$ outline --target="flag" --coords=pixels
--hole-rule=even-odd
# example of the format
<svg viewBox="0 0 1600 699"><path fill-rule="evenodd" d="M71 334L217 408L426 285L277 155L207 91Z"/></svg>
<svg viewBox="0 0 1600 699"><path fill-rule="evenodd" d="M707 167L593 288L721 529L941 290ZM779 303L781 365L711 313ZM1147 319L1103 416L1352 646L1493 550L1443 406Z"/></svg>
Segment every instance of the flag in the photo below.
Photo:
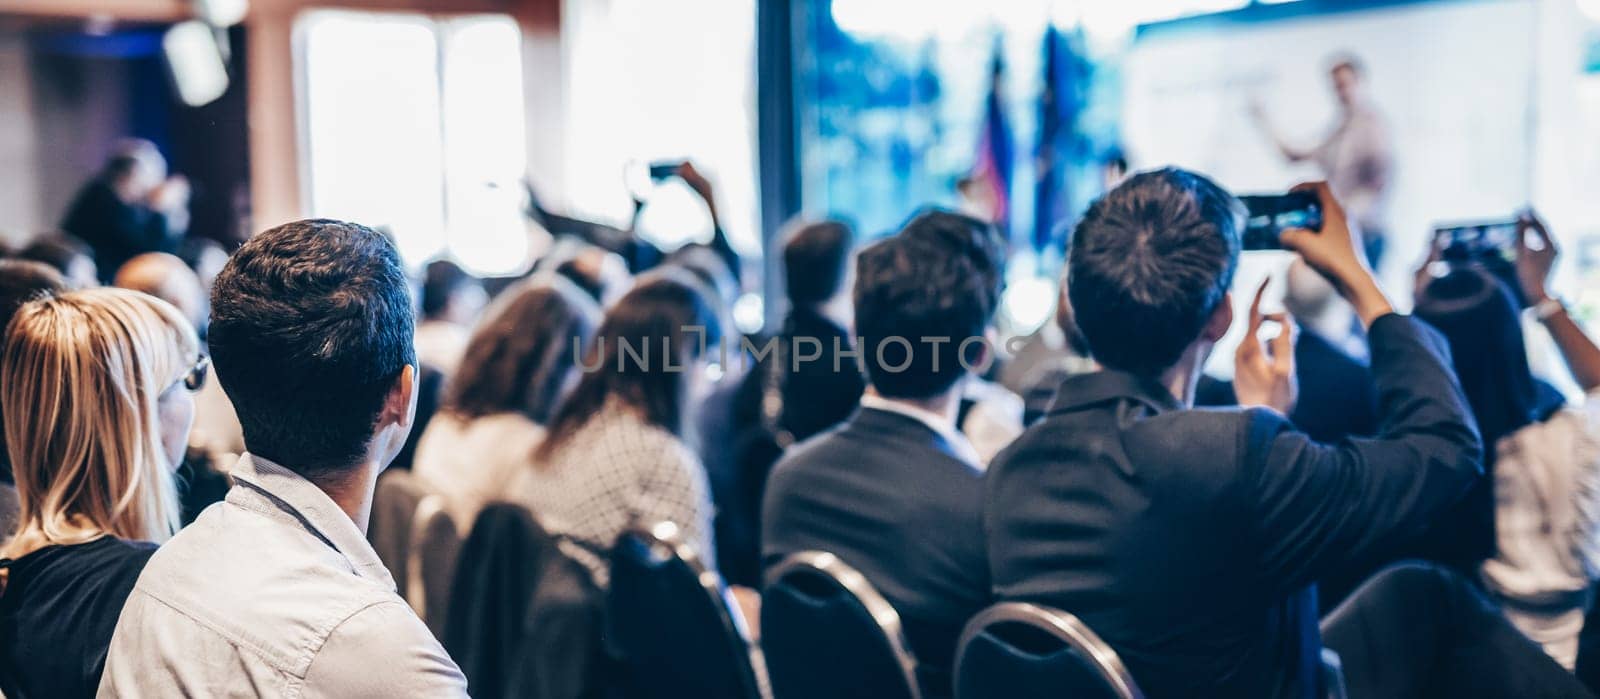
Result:
<svg viewBox="0 0 1600 699"><path fill-rule="evenodd" d="M974 167L969 178L990 205L994 223L1003 232L1008 232L1011 184L1014 156L1010 129L1003 106L1002 85L1004 70L999 44L997 40L991 62L991 79L985 103L985 109Z"/></svg>
<svg viewBox="0 0 1600 699"><path fill-rule="evenodd" d="M1089 143L1079 129L1079 116L1086 105L1090 66L1079 51L1052 24L1045 32L1043 61L1044 83L1040 98L1038 139L1035 150L1035 189L1032 245L1037 252L1063 241L1056 240L1058 226L1075 213L1072 175L1087 153Z"/></svg>

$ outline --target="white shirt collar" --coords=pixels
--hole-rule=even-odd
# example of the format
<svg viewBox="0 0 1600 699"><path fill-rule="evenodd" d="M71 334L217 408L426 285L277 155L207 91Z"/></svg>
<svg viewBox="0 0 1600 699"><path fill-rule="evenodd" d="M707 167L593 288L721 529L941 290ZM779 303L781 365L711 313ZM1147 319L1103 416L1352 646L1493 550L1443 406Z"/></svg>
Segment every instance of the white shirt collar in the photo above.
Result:
<svg viewBox="0 0 1600 699"><path fill-rule="evenodd" d="M956 455L976 468L981 468L982 461L970 442L945 416L902 401L892 400L869 392L862 395L860 405L864 408L874 409L906 416L920 422L944 439L956 453Z"/></svg>

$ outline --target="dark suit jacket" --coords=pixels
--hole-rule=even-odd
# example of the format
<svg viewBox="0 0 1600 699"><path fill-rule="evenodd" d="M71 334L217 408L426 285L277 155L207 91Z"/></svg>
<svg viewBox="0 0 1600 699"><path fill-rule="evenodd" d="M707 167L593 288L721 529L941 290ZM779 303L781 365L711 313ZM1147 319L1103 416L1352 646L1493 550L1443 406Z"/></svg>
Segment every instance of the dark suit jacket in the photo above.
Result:
<svg viewBox="0 0 1600 699"><path fill-rule="evenodd" d="M789 554L809 550L828 551L862 573L899 612L920 665L925 692L947 697L954 649L964 623L991 600L981 526L982 474L976 466L960 459L938 433L909 416L863 407L843 425L792 448L774 468L763 508L763 562L768 568Z"/></svg>
<svg viewBox="0 0 1600 699"><path fill-rule="evenodd" d="M1271 410L1217 411L1185 409L1154 380L1108 370L1067 380L1052 411L990 465L985 517L994 587L1002 599L1040 602L1074 613L1115 648L1149 697L1310 697L1317 691L1320 644L1313 580L1396 537L1412 535L1455 500L1482 474L1479 439L1441 337L1411 318L1390 314L1372 324L1370 339L1384 429L1380 437L1325 445L1314 442Z"/></svg>

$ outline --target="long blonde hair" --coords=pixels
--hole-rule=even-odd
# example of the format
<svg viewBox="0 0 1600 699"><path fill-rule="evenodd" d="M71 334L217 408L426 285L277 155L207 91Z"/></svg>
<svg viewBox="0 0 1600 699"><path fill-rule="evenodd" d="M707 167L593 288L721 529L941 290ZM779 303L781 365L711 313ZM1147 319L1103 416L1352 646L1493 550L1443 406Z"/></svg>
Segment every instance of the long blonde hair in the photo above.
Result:
<svg viewBox="0 0 1600 699"><path fill-rule="evenodd" d="M0 413L21 507L16 533L0 547L0 557L16 558L48 545L82 543L106 535L133 540L164 542L178 529L180 514L173 470L161 443L158 401L163 392L184 377L198 359L198 342L191 324L170 304L140 293L116 288L77 291L31 302L20 308L6 331L0 362Z"/></svg>

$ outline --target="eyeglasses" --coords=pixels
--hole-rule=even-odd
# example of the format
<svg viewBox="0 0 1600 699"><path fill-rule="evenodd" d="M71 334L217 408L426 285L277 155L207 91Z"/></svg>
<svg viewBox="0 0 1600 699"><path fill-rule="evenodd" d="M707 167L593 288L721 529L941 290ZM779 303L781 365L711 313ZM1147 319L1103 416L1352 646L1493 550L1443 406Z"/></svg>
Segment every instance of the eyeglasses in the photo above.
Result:
<svg viewBox="0 0 1600 699"><path fill-rule="evenodd" d="M202 356L182 379L183 386L190 392L197 392L203 388L208 378L212 362L208 356Z"/></svg>

